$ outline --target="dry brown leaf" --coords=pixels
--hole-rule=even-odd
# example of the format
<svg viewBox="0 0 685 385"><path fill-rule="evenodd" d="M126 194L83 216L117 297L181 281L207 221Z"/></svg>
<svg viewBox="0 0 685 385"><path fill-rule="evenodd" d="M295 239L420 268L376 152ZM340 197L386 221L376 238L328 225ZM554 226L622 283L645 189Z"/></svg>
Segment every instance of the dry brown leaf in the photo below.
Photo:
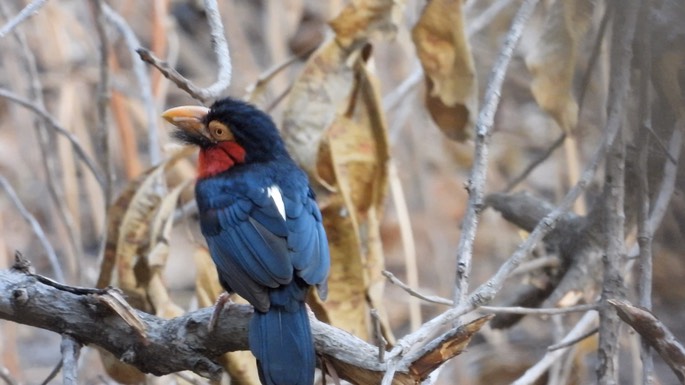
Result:
<svg viewBox="0 0 685 385"><path fill-rule="evenodd" d="M134 181L130 183L110 208L104 259L101 268L97 286L102 287L116 285L126 294L127 302L120 298L102 298L106 303L130 324L135 321L127 318L132 313L127 311L129 304L141 310L165 317L172 317L183 314L183 310L172 302L164 283L162 273L168 254L167 238L172 225L173 213L180 195L188 183L181 183L167 193L162 184L171 167L189 154L190 150L182 150L172 156L165 162L147 171ZM139 370L101 353L104 366L109 375L121 382L136 383L140 376Z"/></svg>
<svg viewBox="0 0 685 385"><path fill-rule="evenodd" d="M336 35L336 41L343 47L349 49L359 49L368 43L370 39L377 38L393 38L397 30L397 25L401 17L404 6L404 1L390 0L357 0L349 3L341 12L338 16L329 23Z"/></svg>
<svg viewBox="0 0 685 385"><path fill-rule="evenodd" d="M576 65L579 44L586 33L590 24L594 3L590 0L557 0L551 5L536 48L526 58L526 63L534 78L531 87L532 92L539 106L551 115L566 133L572 132L576 126L578 117L578 105L573 94L573 77Z"/></svg>
<svg viewBox="0 0 685 385"><path fill-rule="evenodd" d="M469 138L477 109L477 81L474 63L466 34L461 0L431 0L426 6L421 17L412 31L412 37L417 49L418 56L424 69L427 85L426 106L436 124L449 138L462 141Z"/></svg>
<svg viewBox="0 0 685 385"><path fill-rule="evenodd" d="M313 187L318 194L331 251L331 271L329 277L329 295L326 304L311 302L313 309L319 318L365 339L370 339L370 308L377 308L383 316L382 295L385 280L381 275L384 265L379 230L382 204L387 187L387 173L388 149L385 124L378 96L377 88L366 69L366 60L370 54L369 39L375 36L387 37L394 35L403 2L388 0L352 1L330 24L336 33L335 40L329 41L310 57L302 73L292 87L284 116L284 139L293 157L308 173ZM386 322L385 329L388 339L392 339Z"/></svg>
<svg viewBox="0 0 685 385"><path fill-rule="evenodd" d="M166 318L172 318L180 315L184 313L183 309L174 303L171 299L164 283L162 275L165 267L169 252L168 238L173 225L173 216L180 194L188 186L190 181L187 181L175 187L165 195L151 220L149 235L149 252L142 254L147 261L150 273L150 278L148 282L137 282L143 284L146 290L147 297L156 315Z"/></svg>
<svg viewBox="0 0 685 385"><path fill-rule="evenodd" d="M316 171L316 161L319 151L318 146L326 129L333 121L337 115L342 113L348 107L354 74L352 68L353 64L371 38L377 36L392 37L404 8L405 0L356 0L347 5L330 24L336 34L335 38L324 43L309 59L304 69L292 86L283 118L283 127L286 143L296 161L314 178L323 184Z"/></svg>
<svg viewBox="0 0 685 385"><path fill-rule="evenodd" d="M325 304L312 304L317 316L364 339L370 338L369 309L375 306L383 315L382 296L384 280L381 274L384 265L379 232L380 211L387 187L387 162L389 157L385 123L379 101L377 87L366 69L365 58L369 50L350 53L332 41L313 55L300 78L295 84L290 96L290 103L285 113L284 137L291 152L300 164L308 172L313 188L317 191L331 250L331 270L329 278L329 297Z"/></svg>
<svg viewBox="0 0 685 385"><path fill-rule="evenodd" d="M194 260L197 268L196 283L196 295L199 307L204 307L213 306L219 295L224 291L219 282L216 268L207 249L205 248L198 248L194 255ZM232 383L244 385L259 385L260 383L254 356L249 351L237 351L227 353L221 356L220 361L222 365L230 375Z"/></svg>

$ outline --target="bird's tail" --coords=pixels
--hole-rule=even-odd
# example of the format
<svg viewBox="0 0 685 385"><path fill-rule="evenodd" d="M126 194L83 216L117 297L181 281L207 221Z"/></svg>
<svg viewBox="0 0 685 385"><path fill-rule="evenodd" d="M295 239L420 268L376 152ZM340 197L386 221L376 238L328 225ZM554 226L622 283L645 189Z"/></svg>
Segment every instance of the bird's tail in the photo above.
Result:
<svg viewBox="0 0 685 385"><path fill-rule="evenodd" d="M315 359L315 353L309 320L305 303L292 298L286 306L276 304L272 295L272 301L270 309L265 313L256 311L251 319L249 329L249 343L250 349L256 358L261 382L265 385L312 385L314 381Z"/></svg>

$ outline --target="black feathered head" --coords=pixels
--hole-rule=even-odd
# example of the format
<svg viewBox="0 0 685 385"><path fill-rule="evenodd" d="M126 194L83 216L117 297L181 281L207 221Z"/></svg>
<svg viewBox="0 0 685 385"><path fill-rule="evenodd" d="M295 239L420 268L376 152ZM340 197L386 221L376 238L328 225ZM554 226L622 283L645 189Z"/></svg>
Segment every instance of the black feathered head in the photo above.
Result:
<svg viewBox="0 0 685 385"><path fill-rule="evenodd" d="M245 150L245 163L258 162L276 159L286 154L283 142L273 121L268 115L251 104L231 98L226 98L217 101L209 108L198 106L183 106L169 109L161 115L168 121L178 128L173 135L181 141L187 144L196 145L203 149L207 149L217 145L222 142L233 141Z"/></svg>

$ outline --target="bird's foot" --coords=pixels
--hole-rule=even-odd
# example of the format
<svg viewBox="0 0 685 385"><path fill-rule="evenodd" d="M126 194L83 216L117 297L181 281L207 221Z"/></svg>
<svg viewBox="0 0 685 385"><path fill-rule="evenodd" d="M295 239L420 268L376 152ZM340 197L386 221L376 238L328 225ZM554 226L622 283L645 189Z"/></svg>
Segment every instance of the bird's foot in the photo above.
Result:
<svg viewBox="0 0 685 385"><path fill-rule="evenodd" d="M216 326L221 313L225 308L229 307L233 303L230 299L230 294L225 292L220 295L216 301L214 306L214 310L208 324L208 331L212 332Z"/></svg>

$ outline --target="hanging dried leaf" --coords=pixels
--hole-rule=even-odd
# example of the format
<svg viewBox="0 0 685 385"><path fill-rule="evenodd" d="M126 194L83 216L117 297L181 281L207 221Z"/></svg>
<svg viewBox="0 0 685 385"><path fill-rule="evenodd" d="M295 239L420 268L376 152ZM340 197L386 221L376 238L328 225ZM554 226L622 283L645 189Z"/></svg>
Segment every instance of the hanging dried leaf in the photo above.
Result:
<svg viewBox="0 0 685 385"><path fill-rule="evenodd" d="M404 1L384 0L358 0L353 1L344 8L338 16L329 23L336 35L336 41L343 47L349 49L359 49L368 43L369 39L378 38L384 38L388 39L394 37L397 30L397 25L401 17L404 6Z"/></svg>
<svg viewBox="0 0 685 385"><path fill-rule="evenodd" d="M188 149L177 153L161 164L147 171L137 179L129 184L110 209L105 254L97 284L98 288L113 285L118 287L125 293L128 303L137 308L150 313L166 317L173 317L183 314L183 310L170 299L162 274L169 251L167 239L173 222L173 215L179 196L189 183L185 182L174 187L170 192L166 193L163 184L167 172L180 160L189 154ZM135 383L140 376L139 370L101 353L104 367L112 377L123 383ZM127 314L114 306L118 303L105 299L109 305L123 317Z"/></svg>
<svg viewBox="0 0 685 385"><path fill-rule="evenodd" d="M477 109L477 81L474 63L467 38L462 10L462 0L431 0L426 6L421 17L412 31L412 37L417 49L417 52L425 73L427 89L426 98L426 106L436 124L449 138L462 141L469 137Z"/></svg>
<svg viewBox="0 0 685 385"><path fill-rule="evenodd" d="M391 0L358 0L350 3L330 24L336 34L335 38L327 41L310 57L303 71L293 85L289 94L288 103L283 115L284 138L291 153L300 166L304 168L312 178L331 190L319 177L315 167L323 134L333 121L348 106L354 75L352 67L362 49L373 36L392 37L403 10L405 1Z"/></svg>
<svg viewBox="0 0 685 385"><path fill-rule="evenodd" d="M591 19L594 3L590 0L558 0L553 3L550 8L536 48L526 58L526 63L534 78L531 87L532 92L539 106L551 115L566 133L570 133L576 127L578 116L578 106L573 94L573 77L576 65L579 43L587 32Z"/></svg>
<svg viewBox="0 0 685 385"><path fill-rule="evenodd" d="M365 61L371 49L349 53L335 43L331 42L314 54L291 93L290 102L285 114L284 137L292 154L309 174L312 184L318 195L329 240L332 261L329 279L329 296L326 304L314 304L313 308L319 318L329 320L331 324L366 339L370 337L369 308L377 308L383 315L382 296L384 280L381 274L384 265L379 230L382 204L387 187L387 163L389 156L385 124L376 85L367 71Z"/></svg>
<svg viewBox="0 0 685 385"><path fill-rule="evenodd" d="M198 248L194 255L194 260L197 268L196 283L196 295L199 307L204 307L213 306L220 294L224 291L219 282L216 268L207 249L205 248ZM231 377L231 383L243 385L259 385L260 382L254 357L249 351L238 351L227 353L221 356L220 362Z"/></svg>
<svg viewBox="0 0 685 385"><path fill-rule="evenodd" d="M389 36L395 27L397 12L403 4L396 1L357 1L348 5L331 24L336 33L335 39L327 42L310 57L302 73L293 85L284 115L284 138L292 156L308 174L319 199L331 251L331 272L329 278L329 295L326 304L311 303L318 317L367 340L370 335L370 308L375 307L383 314L382 294L385 281L381 274L384 265L379 232L381 209L387 186L387 173L388 149L385 123L379 101L377 88L366 69L366 61L370 53L369 39L374 35ZM393 340L388 331L387 339Z"/></svg>
<svg viewBox="0 0 685 385"><path fill-rule="evenodd" d="M138 282L143 284L146 289L146 295L152 307L157 315L164 318L172 318L183 314L184 310L173 302L170 297L163 279L163 273L169 253L169 246L168 241L173 223L173 216L180 194L189 184L189 180L175 187L165 195L151 220L149 236L149 244L152 247L146 255L147 263L150 274L150 278L148 282Z"/></svg>

